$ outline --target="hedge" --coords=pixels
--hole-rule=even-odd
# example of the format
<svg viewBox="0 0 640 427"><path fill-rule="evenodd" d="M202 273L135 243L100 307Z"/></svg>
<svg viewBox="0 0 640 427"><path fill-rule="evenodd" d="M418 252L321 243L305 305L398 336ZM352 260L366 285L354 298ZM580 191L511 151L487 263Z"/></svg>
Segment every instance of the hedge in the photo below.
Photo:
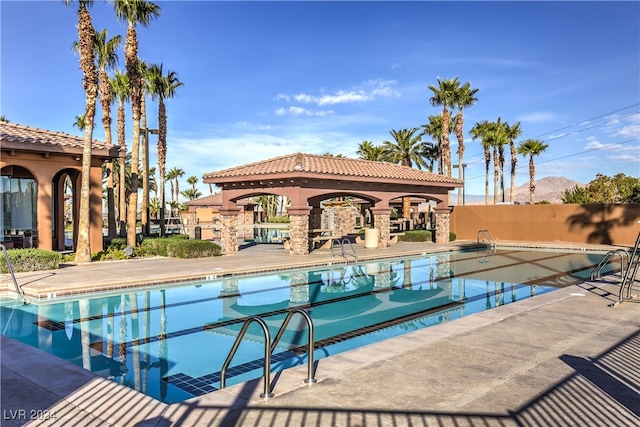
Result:
<svg viewBox="0 0 640 427"><path fill-rule="evenodd" d="M55 269L58 269L62 259L61 254L57 252L44 250L35 248L29 249L12 249L7 251L14 272L26 272ZM8 273L9 270L4 256L0 256L0 273Z"/></svg>

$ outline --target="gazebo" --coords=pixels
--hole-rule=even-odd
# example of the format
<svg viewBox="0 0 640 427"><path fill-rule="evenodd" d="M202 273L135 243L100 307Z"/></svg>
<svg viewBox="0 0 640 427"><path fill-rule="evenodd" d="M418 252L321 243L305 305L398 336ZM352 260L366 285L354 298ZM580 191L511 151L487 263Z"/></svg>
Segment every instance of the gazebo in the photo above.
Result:
<svg viewBox="0 0 640 427"><path fill-rule="evenodd" d="M77 239L77 228L80 199L83 144L83 138L60 132L55 132L7 122L0 122L0 146L2 154L0 161L2 184L2 206L0 222L0 238L6 247L36 247L49 250L65 250L65 179L70 177L72 197L71 201L74 227L73 248ZM125 148L93 140L92 148L90 211L90 248L92 253L103 249L102 219L102 163L125 157Z"/></svg>
<svg viewBox="0 0 640 427"><path fill-rule="evenodd" d="M369 202L374 225L379 235L378 248L384 248L390 245L390 228L391 200L414 196L435 202L436 243L447 242L449 238L449 191L464 185L462 180L391 163L300 153L287 155L202 175L203 182L214 184L221 188L222 202L220 210L221 220L221 244L223 252L230 253L238 250L237 236L239 207L236 202L247 198L267 194L273 194L288 197L291 201L287 210L290 217L290 252L295 255L307 255L310 249L309 231L320 227L322 209L321 202L337 197L355 197Z"/></svg>

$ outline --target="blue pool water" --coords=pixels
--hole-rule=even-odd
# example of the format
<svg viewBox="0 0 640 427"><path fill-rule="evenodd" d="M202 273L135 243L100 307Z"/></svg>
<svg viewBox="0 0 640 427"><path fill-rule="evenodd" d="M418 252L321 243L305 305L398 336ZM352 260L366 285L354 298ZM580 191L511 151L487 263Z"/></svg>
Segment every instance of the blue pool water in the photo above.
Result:
<svg viewBox="0 0 640 427"><path fill-rule="evenodd" d="M540 294L587 279L591 270L604 254L504 250L493 253L486 251L449 253L403 259L388 259L350 265L337 265L251 276L227 277L216 280L133 289L124 294L100 293L77 299L60 299L23 305L6 299L0 306L0 325L2 333L168 403L180 401L214 391L220 387L220 370L244 321L253 315L265 319L273 338L291 307L300 307L309 312L315 327L316 359ZM250 325L227 374L227 386L262 376L263 332L255 322ZM302 316L294 316L272 356L272 372L306 363L308 332Z"/></svg>

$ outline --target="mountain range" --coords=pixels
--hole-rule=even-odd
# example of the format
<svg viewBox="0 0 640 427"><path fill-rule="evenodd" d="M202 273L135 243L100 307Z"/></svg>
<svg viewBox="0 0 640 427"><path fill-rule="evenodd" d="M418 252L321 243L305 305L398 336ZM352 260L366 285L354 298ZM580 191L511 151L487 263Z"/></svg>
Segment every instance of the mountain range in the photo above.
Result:
<svg viewBox="0 0 640 427"><path fill-rule="evenodd" d="M553 203L562 203L561 197L565 190L574 188L577 184L581 188L584 184L562 177L551 176L540 179L535 184L534 203L544 200ZM514 188L514 202L524 203L529 201L529 182ZM472 205L484 204L485 200L485 195L477 195L467 194L465 197L465 204ZM493 205L493 184L490 182L490 189L489 202ZM457 204L457 192L453 192L452 197L452 204ZM509 202L509 188L505 188L505 195L504 200ZM501 203L502 198L498 199Z"/></svg>

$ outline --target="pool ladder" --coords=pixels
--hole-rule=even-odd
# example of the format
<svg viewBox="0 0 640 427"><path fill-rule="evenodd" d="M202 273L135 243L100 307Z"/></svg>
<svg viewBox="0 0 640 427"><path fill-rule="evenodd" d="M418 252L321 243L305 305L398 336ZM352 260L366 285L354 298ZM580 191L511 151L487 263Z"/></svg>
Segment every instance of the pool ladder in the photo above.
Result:
<svg viewBox="0 0 640 427"><path fill-rule="evenodd" d="M15 275L6 247L2 244L0 244L0 246L3 252L4 252L4 256L6 261L7 267L9 271L17 294L21 300L24 296L23 292L21 289L18 285Z"/></svg>
<svg viewBox="0 0 640 427"><path fill-rule="evenodd" d="M590 280L595 280L601 278L601 273L604 268L616 254L620 257L621 269L621 275L624 274L625 269L624 266L625 265L624 258L626 257L628 265L630 255L628 252L622 249L608 251L599 263L593 270L590 275Z"/></svg>
<svg viewBox="0 0 640 427"><path fill-rule="evenodd" d="M485 243L489 245L490 247L495 248L496 244L496 240L492 233L488 230L484 229L486 230L479 230L477 233L477 242L480 243Z"/></svg>
<svg viewBox="0 0 640 427"><path fill-rule="evenodd" d="M311 384L317 381L314 377L314 328L312 320L308 313L304 309L298 308L292 308L288 313L273 342L271 342L270 333L266 322L259 316L251 316L244 322L239 334L230 351L228 356L223 365L220 375L220 383L221 389L226 387L226 372L247 330L251 323L255 322L259 324L263 331L265 340L263 376L263 392L259 396L266 399L274 396L271 387L271 356L282 336L288 324L295 313L300 313L304 318L307 324L309 330L307 372L307 379L304 380L305 383Z"/></svg>
<svg viewBox="0 0 640 427"><path fill-rule="evenodd" d="M626 269L623 269L622 280L620 287L618 302L611 304L613 307L625 301L632 301L636 302L639 300L634 300L638 295L632 295L632 289L635 282L638 271L640 267L640 231L639 233L632 251L628 256L628 260Z"/></svg>
<svg viewBox="0 0 640 427"><path fill-rule="evenodd" d="M334 240L331 247L331 258L334 258L334 248L339 245L340 251L339 256L344 258L346 264L348 261L348 256L352 256L357 265L357 255L354 247L350 240L346 238L339 240Z"/></svg>

